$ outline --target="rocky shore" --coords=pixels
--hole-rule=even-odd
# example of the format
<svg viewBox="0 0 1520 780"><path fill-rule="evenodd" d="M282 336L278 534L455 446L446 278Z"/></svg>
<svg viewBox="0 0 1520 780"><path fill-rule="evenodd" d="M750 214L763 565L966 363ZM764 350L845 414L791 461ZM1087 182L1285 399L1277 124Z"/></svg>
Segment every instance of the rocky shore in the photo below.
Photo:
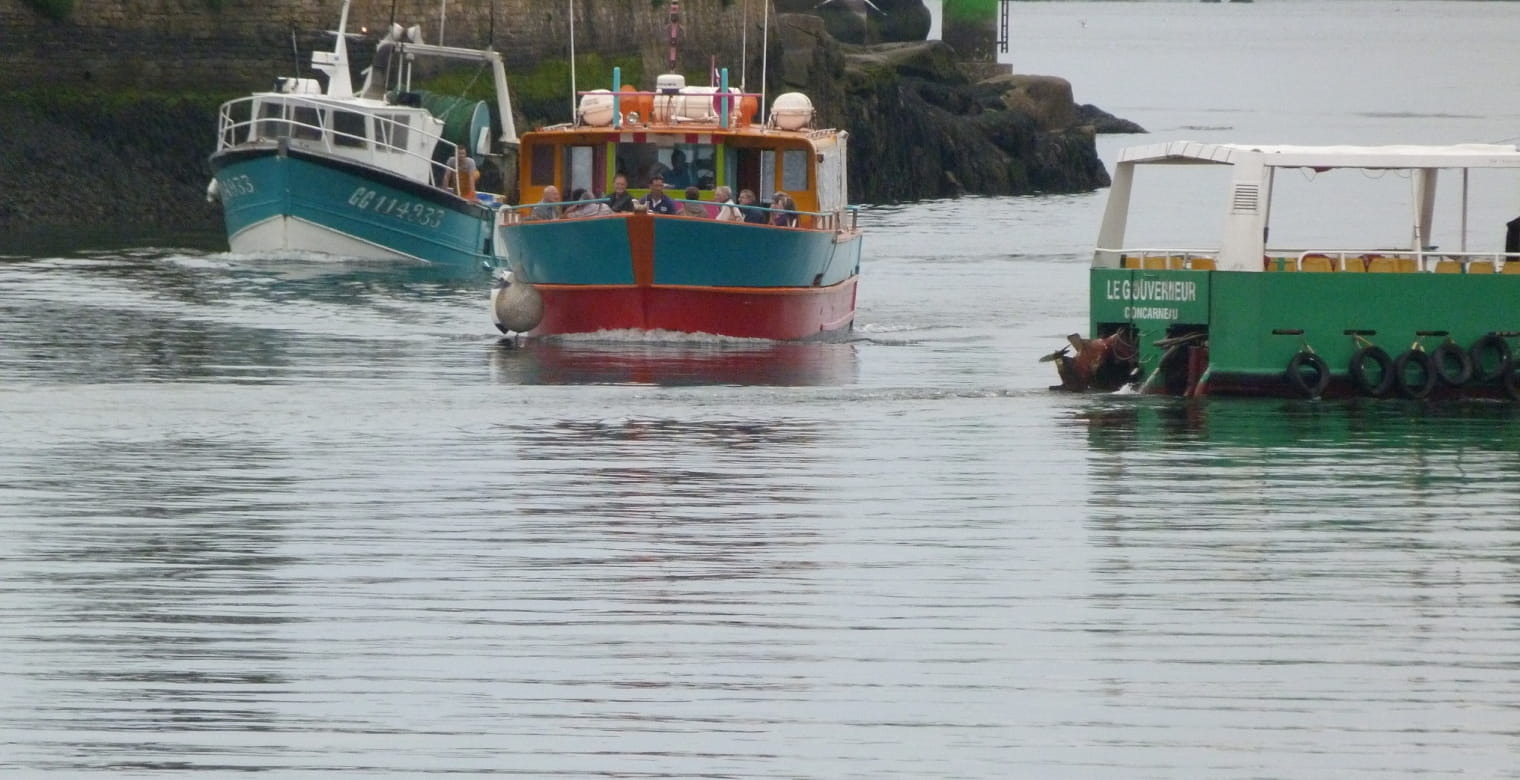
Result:
<svg viewBox="0 0 1520 780"><path fill-rule="evenodd" d="M782 14L774 18L771 36L769 95L789 90L806 91L819 111L821 123L851 132L850 182L853 201L871 203L943 197L1088 191L1110 183L1093 141L1096 132L1145 132L1139 127L1073 101L1071 86L1059 77L981 72L958 60L957 52L942 41L842 43L830 33L826 18L810 14ZM218 102L245 94L250 85L216 84L197 94L157 94L119 87L11 90L0 122L0 179L10 185L0 190L0 230L9 232L117 223L162 230L214 230L220 228L220 210L205 199ZM519 128L569 117L519 117Z"/></svg>

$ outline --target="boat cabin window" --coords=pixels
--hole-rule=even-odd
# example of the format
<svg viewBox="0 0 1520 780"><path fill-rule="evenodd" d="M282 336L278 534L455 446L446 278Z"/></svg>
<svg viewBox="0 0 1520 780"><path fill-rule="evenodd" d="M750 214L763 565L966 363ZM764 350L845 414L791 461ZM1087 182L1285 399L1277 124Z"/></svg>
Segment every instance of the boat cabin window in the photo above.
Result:
<svg viewBox="0 0 1520 780"><path fill-rule="evenodd" d="M617 172L627 176L630 188L647 188L651 176L658 173L664 177L667 189L681 189L694 185L709 191L716 185L716 146L712 144L692 143L678 143L664 147L646 143L622 143L617 146Z"/></svg>
<svg viewBox="0 0 1520 780"><path fill-rule="evenodd" d="M555 184L555 170L554 147L545 145L533 145L528 147L530 158L530 185L540 187Z"/></svg>
<svg viewBox="0 0 1520 780"><path fill-rule="evenodd" d="M367 127L366 116L361 113L346 111L334 111L333 116L334 145L343 147L364 148L367 144Z"/></svg>
<svg viewBox="0 0 1520 780"><path fill-rule="evenodd" d="M375 135L377 146L383 150L401 152L406 150L409 142L409 116L404 114L389 115L383 114L375 115L376 130Z"/></svg>
<svg viewBox="0 0 1520 780"><path fill-rule="evenodd" d="M321 140L323 120L320 111L314 107L305 105L292 106L292 118L294 123L290 134L295 138L313 140Z"/></svg>
<svg viewBox="0 0 1520 780"><path fill-rule="evenodd" d="M758 198L765 201L769 201L773 192L777 191L775 172L775 162L776 154L774 150L766 149L761 151L760 160L760 174L759 189L755 192Z"/></svg>
<svg viewBox="0 0 1520 780"><path fill-rule="evenodd" d="M258 120L256 126L256 133L258 138L268 140L275 140L288 134L288 127L284 119L284 106L282 102L274 101L270 102L260 102L258 110Z"/></svg>
<svg viewBox="0 0 1520 780"><path fill-rule="evenodd" d="M808 178L807 174L810 151L803 149L788 149L783 152L782 161L782 182L781 189L792 193L808 189Z"/></svg>

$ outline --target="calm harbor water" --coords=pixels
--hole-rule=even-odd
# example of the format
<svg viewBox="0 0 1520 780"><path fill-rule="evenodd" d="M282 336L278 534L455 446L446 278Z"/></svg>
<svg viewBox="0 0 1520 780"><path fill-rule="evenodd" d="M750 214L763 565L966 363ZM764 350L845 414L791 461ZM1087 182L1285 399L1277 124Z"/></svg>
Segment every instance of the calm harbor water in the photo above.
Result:
<svg viewBox="0 0 1520 780"><path fill-rule="evenodd" d="M505 346L490 327L483 284L392 267L227 255L195 240L0 257L0 748L0 777L202 775L357 776L1038 778L1520 776L1520 411L1501 404L1202 402L1049 393L1054 373L1036 359L1085 326L1085 266L1105 193L981 199L871 208L855 340L826 345L576 339ZM1509 4L1456 2L1026 3L1014 4L1014 67L1071 78L1078 99L1142 123L1150 136L1101 138L1101 149L1176 138L1304 143L1498 141L1519 136L1517 18Z"/></svg>

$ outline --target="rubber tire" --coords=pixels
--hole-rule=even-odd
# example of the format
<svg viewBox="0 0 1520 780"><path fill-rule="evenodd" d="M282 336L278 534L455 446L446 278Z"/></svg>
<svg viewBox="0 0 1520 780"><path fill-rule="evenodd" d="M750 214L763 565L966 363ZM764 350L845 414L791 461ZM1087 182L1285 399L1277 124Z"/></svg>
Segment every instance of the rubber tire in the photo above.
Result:
<svg viewBox="0 0 1520 780"><path fill-rule="evenodd" d="M1455 343L1448 341L1437 347L1430 355L1439 380L1444 384L1451 387L1459 387L1471 380L1473 373L1473 365L1468 352ZM1447 371L1453 360L1456 364L1455 374Z"/></svg>
<svg viewBox="0 0 1520 780"><path fill-rule="evenodd" d="M1488 334L1475 341L1468 350L1469 359L1473 368L1473 379L1482 382L1503 379L1513 366L1513 356L1511 348L1507 340L1495 334ZM1499 356L1499 361L1494 371L1490 372L1484 369L1484 355L1489 349Z"/></svg>
<svg viewBox="0 0 1520 780"><path fill-rule="evenodd" d="M1330 373L1328 365L1320 356L1312 352L1305 350L1297 353L1289 361L1285 375L1287 383L1297 392L1309 399L1318 399L1330 383ZM1317 373L1313 386L1306 380L1302 369L1306 366Z"/></svg>
<svg viewBox="0 0 1520 780"><path fill-rule="evenodd" d="M1349 363L1349 373L1357 389L1364 394L1376 398L1386 397L1393 388L1395 377L1393 370L1394 360L1385 350L1376 346L1365 346L1353 353ZM1380 380L1374 385L1370 380L1367 373L1367 364L1369 360L1378 365Z"/></svg>
<svg viewBox="0 0 1520 780"><path fill-rule="evenodd" d="M1438 383L1438 372L1430 355L1421 350L1412 349L1400 355L1394 362L1394 374L1395 386L1403 397L1419 400L1428 397ZM1419 365L1424 374L1424 380L1417 384L1409 384L1406 368L1411 361Z"/></svg>
<svg viewBox="0 0 1520 780"><path fill-rule="evenodd" d="M1505 396L1513 401L1520 401L1520 368L1518 368L1512 363L1507 370L1500 378L1499 383Z"/></svg>

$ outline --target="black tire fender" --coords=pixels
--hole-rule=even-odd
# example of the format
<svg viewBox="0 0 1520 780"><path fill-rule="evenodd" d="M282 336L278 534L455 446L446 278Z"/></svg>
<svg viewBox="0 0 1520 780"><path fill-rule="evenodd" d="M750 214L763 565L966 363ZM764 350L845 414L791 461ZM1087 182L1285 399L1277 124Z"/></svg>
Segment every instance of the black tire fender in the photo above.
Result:
<svg viewBox="0 0 1520 780"><path fill-rule="evenodd" d="M1353 382L1359 391L1367 395L1378 398L1386 397L1393 387L1395 379L1393 367L1394 359L1380 347L1369 345L1361 348L1354 352L1349 362L1348 370ZM1372 381L1368 372L1369 363L1376 364L1378 381Z"/></svg>
<svg viewBox="0 0 1520 780"><path fill-rule="evenodd" d="M1295 354L1288 363L1285 378L1290 387L1305 397L1312 399L1318 398L1328 386L1330 381L1330 373L1327 362L1314 352L1305 349ZM1305 375L1305 368L1314 373L1312 383Z"/></svg>
<svg viewBox="0 0 1520 780"><path fill-rule="evenodd" d="M1394 362L1394 375L1395 385L1403 396L1414 399L1425 399L1434 389L1438 381L1435 363L1430 354L1418 349L1412 349L1400 355ZM1420 378L1417 382L1410 379L1409 370L1412 365L1420 370Z"/></svg>
<svg viewBox="0 0 1520 780"><path fill-rule="evenodd" d="M1473 373L1473 364L1467 350L1463 349L1454 342L1447 341L1436 348L1430 355L1438 379L1447 386L1459 387L1471 380Z"/></svg>
<svg viewBox="0 0 1520 780"><path fill-rule="evenodd" d="M1472 344L1468 351L1469 359L1472 365L1474 379L1481 382L1503 379L1513 366L1513 357L1511 348L1506 338L1491 333L1481 337ZM1487 359L1490 355L1495 356L1497 364L1493 370L1486 369Z"/></svg>

